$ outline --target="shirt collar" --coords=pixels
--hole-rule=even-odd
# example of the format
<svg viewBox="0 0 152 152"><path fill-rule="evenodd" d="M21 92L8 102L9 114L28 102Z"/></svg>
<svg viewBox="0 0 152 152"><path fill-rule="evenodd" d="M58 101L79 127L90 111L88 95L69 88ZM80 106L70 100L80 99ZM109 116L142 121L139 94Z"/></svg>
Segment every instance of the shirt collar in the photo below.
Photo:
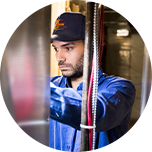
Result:
<svg viewBox="0 0 152 152"><path fill-rule="evenodd" d="M71 87L71 84L68 78L65 78L65 81L66 87L69 87L67 88Z"/></svg>

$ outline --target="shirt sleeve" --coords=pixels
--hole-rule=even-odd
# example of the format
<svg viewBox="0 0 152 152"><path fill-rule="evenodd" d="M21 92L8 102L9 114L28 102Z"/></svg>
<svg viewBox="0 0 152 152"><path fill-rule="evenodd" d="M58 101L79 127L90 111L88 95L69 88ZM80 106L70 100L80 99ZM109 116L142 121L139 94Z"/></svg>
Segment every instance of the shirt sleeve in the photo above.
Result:
<svg viewBox="0 0 152 152"><path fill-rule="evenodd" d="M110 81L110 84L109 82L103 90L100 84L98 90L97 99L96 128L96 132L99 132L108 130L113 128L121 124L123 120L131 111L135 96L135 89L133 85L130 81L123 79L117 79L119 80ZM67 124L79 130L80 130L81 114L82 95L82 91L76 91L75 89L71 88L61 88L56 86L51 82L51 90L50 111L50 117L62 123Z"/></svg>

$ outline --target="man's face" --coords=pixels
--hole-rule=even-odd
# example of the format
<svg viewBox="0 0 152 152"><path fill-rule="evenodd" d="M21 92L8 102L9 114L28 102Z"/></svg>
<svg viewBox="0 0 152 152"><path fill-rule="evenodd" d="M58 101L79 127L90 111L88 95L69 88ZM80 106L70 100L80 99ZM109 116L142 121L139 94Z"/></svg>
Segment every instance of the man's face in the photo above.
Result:
<svg viewBox="0 0 152 152"><path fill-rule="evenodd" d="M53 40L53 44L52 45L54 48L56 52L56 59L58 63L58 65L61 71L63 76L71 78L78 78L83 76L83 69L84 51L84 45L83 40L74 41L66 42L57 41Z"/></svg>

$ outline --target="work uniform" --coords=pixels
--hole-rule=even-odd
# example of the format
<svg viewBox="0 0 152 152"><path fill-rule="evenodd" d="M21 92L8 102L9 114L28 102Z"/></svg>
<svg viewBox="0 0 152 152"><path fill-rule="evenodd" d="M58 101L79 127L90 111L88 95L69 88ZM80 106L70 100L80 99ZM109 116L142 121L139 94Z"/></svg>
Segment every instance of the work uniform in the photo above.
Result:
<svg viewBox="0 0 152 152"><path fill-rule="evenodd" d="M127 132L135 96L135 88L132 82L129 81L120 77L108 76L100 70L99 71L98 89L97 98L97 112L96 121L95 148L100 148L105 146L117 140ZM78 86L76 90L71 87L68 79L62 76L57 76L52 78L51 77L50 88L51 93L50 106L50 129L49 133L50 133L49 145L50 147L58 150L80 152L81 133L80 129L81 117L82 92L83 82Z"/></svg>

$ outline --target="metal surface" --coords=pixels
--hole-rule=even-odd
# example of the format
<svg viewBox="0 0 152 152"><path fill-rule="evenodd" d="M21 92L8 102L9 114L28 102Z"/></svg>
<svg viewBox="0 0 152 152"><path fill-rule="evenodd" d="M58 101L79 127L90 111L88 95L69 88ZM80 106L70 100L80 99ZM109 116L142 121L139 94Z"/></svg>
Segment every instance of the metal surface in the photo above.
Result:
<svg viewBox="0 0 152 152"><path fill-rule="evenodd" d="M14 109L12 99L11 93L10 86L8 79L8 74L6 62L6 53L4 52L2 60L1 69L1 87L4 100L7 107L9 111L9 112L14 119L15 119Z"/></svg>
<svg viewBox="0 0 152 152"><path fill-rule="evenodd" d="M49 86L50 74L49 70L50 60L50 25L51 5L43 8L33 14L29 17L19 26L10 39L7 46L3 57L1 73L1 86L4 99L8 109L15 120L20 127L30 136L39 142L45 145L49 146L49 124L48 120L49 114L49 108L50 90Z"/></svg>
<svg viewBox="0 0 152 152"><path fill-rule="evenodd" d="M150 59L147 48L146 47L145 45L144 48L144 54L143 65L142 80L141 96L141 104L140 111L140 115L142 114L146 106L149 96L151 88L151 66Z"/></svg>
<svg viewBox="0 0 152 152"><path fill-rule="evenodd" d="M98 6L100 6L96 3L95 2L94 9L94 15L93 30L93 46L94 58L93 62L94 70L93 85L92 92L92 108L93 122L93 126L97 125L96 124L96 114L97 98L98 82L98 77L99 65L98 67L99 62L98 41ZM93 130L93 139L92 148L94 151L95 147L95 127Z"/></svg>
<svg viewBox="0 0 152 152"><path fill-rule="evenodd" d="M94 3L90 2L88 2L87 5L87 11L88 9L86 16L85 33L85 43L84 60L83 78L83 89L82 102L81 119L81 124L84 125L88 125L87 116L87 96L90 77L90 72L92 65L92 56L93 52L92 47L93 29L93 17ZM87 151L89 150L88 139L88 129L81 128L81 151Z"/></svg>

